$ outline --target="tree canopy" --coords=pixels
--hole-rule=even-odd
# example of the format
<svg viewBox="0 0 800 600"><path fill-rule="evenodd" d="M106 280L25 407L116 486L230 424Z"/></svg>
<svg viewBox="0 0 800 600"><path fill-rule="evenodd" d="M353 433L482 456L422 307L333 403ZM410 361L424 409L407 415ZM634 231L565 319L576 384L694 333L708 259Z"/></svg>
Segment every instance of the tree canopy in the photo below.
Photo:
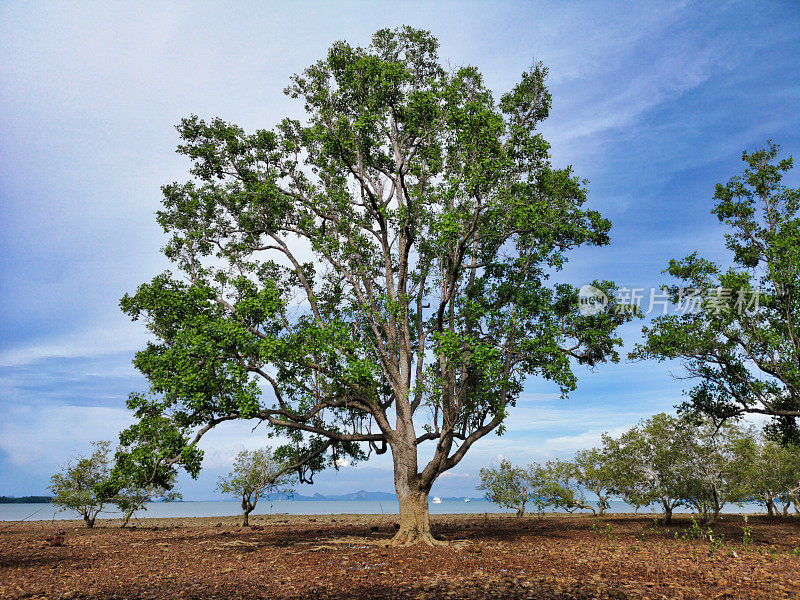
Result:
<svg viewBox="0 0 800 600"><path fill-rule="evenodd" d="M180 274L164 273L122 300L122 309L134 319L143 318L156 338L134 358L136 367L149 378L152 396L131 399L142 424L158 421L171 441L169 452L145 450L140 454L160 465L187 463L196 472L196 442L209 429L234 418L264 420L287 443L275 453L291 460L303 479L345 454L356 459L391 449L401 513L396 543L432 542L426 497L438 475L456 466L475 442L492 431L500 432L529 375L549 379L565 394L575 388L574 361L591 366L618 358L615 328L630 316L622 309L581 315L576 288L548 281L577 246L608 244L611 224L596 211L584 208L587 190L571 169L551 166L548 143L535 131L552 104L543 64L536 64L497 102L474 66L445 70L438 61L436 40L427 32L405 27L378 31L367 49L336 42L325 57L293 78L285 93L304 102L306 121L284 119L273 129L247 133L234 124L192 116L179 123L180 153L192 160L192 181L164 186L159 222L170 237L165 250ZM417 448L431 442L430 461L419 464ZM592 285L614 299L613 283L596 280Z"/></svg>
<svg viewBox="0 0 800 600"><path fill-rule="evenodd" d="M75 511L82 517L88 528L93 527L97 516L101 511L108 500L99 489L109 481L111 472L111 464L108 456L111 442L106 441L92 442L93 450L91 456L79 456L64 466L61 472L52 475L49 489L54 495L52 502L63 509Z"/></svg>
<svg viewBox="0 0 800 600"><path fill-rule="evenodd" d="M632 354L636 358L682 359L689 377L698 383L689 392L690 399L685 408L723 419L754 413L774 416L773 432L786 441L800 442L797 420L800 415L800 220L797 213L800 202L800 189L791 189L781 184L783 175L792 168L792 158L779 158L779 147L770 141L767 147L741 156L746 165L743 175L716 186L714 198L717 202L712 211L728 229L724 239L731 254L732 267L726 268L694 253L681 260L671 260L666 272L678 280L678 284L667 286L668 296L683 313L660 316L645 331L646 339Z"/></svg>
<svg viewBox="0 0 800 600"><path fill-rule="evenodd" d="M533 502L541 513L548 507L569 511L587 510L601 516L610 506L610 499L615 496L636 507L658 505L664 510L665 524L670 524L675 507L693 507L703 522L712 524L719 519L722 508L728 503L763 502L769 515L787 514L792 505L800 512L800 446L780 444L767 438L753 427L730 422L720 424L686 417L677 418L661 413L641 422L618 437L602 435L602 447L579 450L572 460L555 459L543 464L532 463L523 469L503 458L499 467L480 469L481 483L478 489L485 490L487 499L504 507L516 509L521 517L528 502ZM587 498L587 491L596 496L596 509Z"/></svg>
<svg viewBox="0 0 800 600"><path fill-rule="evenodd" d="M249 526L249 515L255 508L260 498L276 492L285 493L292 491L289 485L289 477L284 464L275 459L270 448L263 448L251 451L243 450L235 456L232 473L218 479L218 489L224 493L234 494L241 499L242 515L242 526Z"/></svg>

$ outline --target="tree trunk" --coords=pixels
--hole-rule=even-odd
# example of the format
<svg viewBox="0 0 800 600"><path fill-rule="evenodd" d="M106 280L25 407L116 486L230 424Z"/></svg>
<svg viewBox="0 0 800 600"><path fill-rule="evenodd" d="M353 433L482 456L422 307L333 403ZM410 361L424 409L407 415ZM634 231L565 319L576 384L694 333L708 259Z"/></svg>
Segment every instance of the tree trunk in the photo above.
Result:
<svg viewBox="0 0 800 600"><path fill-rule="evenodd" d="M770 498L766 500L766 506L769 518L770 517L774 516L774 504L773 500Z"/></svg>
<svg viewBox="0 0 800 600"><path fill-rule="evenodd" d="M133 514L140 508L147 498L146 496L140 499L125 515L121 528L125 528Z"/></svg>
<svg viewBox="0 0 800 600"><path fill-rule="evenodd" d="M444 544L435 539L431 533L427 491L416 489L412 489L408 486L401 486L396 483L396 487L399 503L399 529L390 542L392 546L407 546L419 543L424 543L431 546Z"/></svg>
<svg viewBox="0 0 800 600"><path fill-rule="evenodd" d="M663 502L664 514L664 525L670 525L672 521L673 507L669 503Z"/></svg>
<svg viewBox="0 0 800 600"><path fill-rule="evenodd" d="M241 522L241 527L249 526L249 514L253 511L255 507L255 503L251 502L248 497L244 497L241 505L243 510Z"/></svg>
<svg viewBox="0 0 800 600"><path fill-rule="evenodd" d="M605 513L607 507L605 499L600 498L599 502L598 503L599 513L598 511L598 516L603 516Z"/></svg>
<svg viewBox="0 0 800 600"><path fill-rule="evenodd" d="M94 517L90 517L89 515L84 515L83 517L86 524L87 528L92 528L94 527L95 519Z"/></svg>
<svg viewBox="0 0 800 600"><path fill-rule="evenodd" d="M431 486L438 472L426 482L422 480L418 470L416 437L411 424L410 414L402 414L398 409L398 434L391 446L393 460L395 488L399 503L399 529L389 544L393 546L409 546L420 542L431 546L447 544L435 539L431 532L428 499Z"/></svg>
<svg viewBox="0 0 800 600"><path fill-rule="evenodd" d="M516 509L517 513L516 514L517 517L521 517L523 516L525 511L523 507Z"/></svg>

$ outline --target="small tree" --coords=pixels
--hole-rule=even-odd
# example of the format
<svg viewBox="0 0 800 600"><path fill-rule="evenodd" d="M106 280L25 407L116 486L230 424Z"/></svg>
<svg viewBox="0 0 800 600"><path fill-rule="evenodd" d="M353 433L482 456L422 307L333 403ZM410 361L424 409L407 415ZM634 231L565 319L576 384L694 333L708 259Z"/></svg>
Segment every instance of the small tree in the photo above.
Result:
<svg viewBox="0 0 800 600"><path fill-rule="evenodd" d="M692 468L692 475L685 480L683 495L698 512L703 521L712 524L718 520L722 508L728 503L740 504L752 497L752 483L749 476L751 467L755 457L746 439L753 433L731 422L718 426L711 422L703 422L691 430L694 440L690 447L692 452L688 458Z"/></svg>
<svg viewBox="0 0 800 600"><path fill-rule="evenodd" d="M218 482L218 489L224 493L236 494L241 497L242 517L242 526L249 526L249 515L255 508L259 498L278 492L287 493L292 491L288 486L288 480L287 467L281 462L275 459L269 447L252 451L242 450L235 458L233 470L229 475L220 478Z"/></svg>
<svg viewBox="0 0 800 600"><path fill-rule="evenodd" d="M796 498L800 487L800 449L794 445L783 446L771 440L765 440L754 436L746 441L750 447L753 458L747 475L753 494L753 499L764 503L769 516L780 515L778 503L783 503L782 511L784 516L788 515L789 508Z"/></svg>
<svg viewBox="0 0 800 600"><path fill-rule="evenodd" d="M800 514L800 446L793 444L782 446L768 441L763 454L767 457L771 455L778 466L775 473L776 487L780 491L775 497L783 503L782 515L787 517L789 508L793 503L796 514Z"/></svg>
<svg viewBox="0 0 800 600"><path fill-rule="evenodd" d="M589 509L596 514L603 515L610 506L610 501L619 478L611 453L605 449L592 448L585 450L578 451L572 463L574 468L573 477L577 485L593 493L598 497L597 504L597 510L590 504L584 500L584 507Z"/></svg>
<svg viewBox="0 0 800 600"><path fill-rule="evenodd" d="M556 509L560 508L571 513L582 508L589 508L581 492L574 484L574 466L571 462L557 459L548 462L543 465L532 465L531 470L535 479L542 503L546 506L552 506Z"/></svg>
<svg viewBox="0 0 800 600"><path fill-rule="evenodd" d="M145 502L152 500L155 497L160 497L167 501L172 501L181 499L182 497L180 493L172 489L172 484L168 487L163 487L157 484L139 484L132 483L121 488L109 501L117 506L123 516L121 527L126 527L133 514L139 510L146 510Z"/></svg>
<svg viewBox="0 0 800 600"><path fill-rule="evenodd" d="M54 474L51 478L51 483L49 487L54 496L53 503L62 508L72 510L80 514L88 527L93 527L97 516L104 506L106 499L102 493L98 493L98 488L109 480L111 470L108 456L110 445L108 441L92 442L94 450L90 457L79 456L75 461L70 461L63 469L61 473Z"/></svg>
<svg viewBox="0 0 800 600"><path fill-rule="evenodd" d="M608 438L604 441L619 467L615 485L619 494L625 502L637 506L645 506L655 503L660 504L664 512L665 524L671 524L673 509L686 504L685 495L686 483L693 474L694 469L689 459L694 453L691 445L694 441L691 424L661 412L640 423L616 439Z"/></svg>
<svg viewBox="0 0 800 600"><path fill-rule="evenodd" d="M516 510L518 518L523 515L528 501L536 499L537 492L534 487L532 479L529 472L522 468L513 466L509 460L503 459L498 468L485 468L480 470L480 476L481 482L477 489L485 492L485 497L490 501L501 506Z"/></svg>
<svg viewBox="0 0 800 600"><path fill-rule="evenodd" d="M136 394L130 394L127 405L136 411L136 415L140 420L120 434L120 444L115 453L115 462L109 476L95 487L95 492L105 500L116 505L123 515L122 527L126 526L136 510L145 509L145 502L156 495L169 500L177 500L182 496L173 489L177 480L177 470L174 464L179 461L194 479L198 475L203 454L195 445L190 444L184 427L174 419L160 414L157 406Z"/></svg>

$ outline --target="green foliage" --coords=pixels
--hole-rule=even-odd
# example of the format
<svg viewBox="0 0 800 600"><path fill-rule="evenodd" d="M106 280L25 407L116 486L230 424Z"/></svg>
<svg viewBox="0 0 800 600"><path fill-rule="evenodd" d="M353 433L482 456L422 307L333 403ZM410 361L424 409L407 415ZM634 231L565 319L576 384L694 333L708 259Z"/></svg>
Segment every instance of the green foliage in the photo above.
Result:
<svg viewBox="0 0 800 600"><path fill-rule="evenodd" d="M667 272L681 283L665 287L675 305L685 302L685 290L689 288L702 293L701 310L657 317L652 326L643 328L647 339L631 355L636 358L682 359L689 376L698 381L683 409L723 419L747 413L760 413L774 416L772 433L785 441L800 441L797 419L800 414L800 335L797 328L800 317L800 220L797 213L800 200L800 189L791 189L781 185L782 176L792 168L792 158L779 159L779 147L770 142L766 148L741 156L747 165L742 176L716 186L714 198L717 202L712 211L727 228L726 245L732 255L733 267L726 269L694 253L681 260L671 260Z"/></svg>
<svg viewBox="0 0 800 600"><path fill-rule="evenodd" d="M325 57L292 79L285 93L304 102L306 120L282 120L274 129L249 132L218 119L185 118L178 127L182 142L177 151L192 160L192 181L164 186L159 222L170 237L165 252L181 273L160 275L121 301L131 319L143 318L156 339L136 355L135 365L150 381L153 398L135 397L139 428L165 431L171 442L152 444L132 428L126 436L142 439L146 452L134 461L154 472L176 465L199 469L196 441L210 428L231 419L258 419L291 442L275 453L292 459L302 479L342 457L364 458L363 449L395 453L397 489L427 494L436 476L456 465L476 441L494 430L499 433L528 376L548 378L565 393L575 388L574 361L592 366L618 358L616 328L632 315L615 309L589 316L579 314L576 288L548 282L577 246L608 244L610 221L585 206L585 184L568 169L550 164L549 145L535 129L551 107L544 66L536 64L497 102L474 66L447 71L438 63L437 42L428 32L405 28L378 31L367 49L336 42ZM417 465L417 445L436 442L429 464ZM593 284L614 298L614 284L599 280Z"/></svg>
<svg viewBox="0 0 800 600"><path fill-rule="evenodd" d="M749 469L753 459L750 441L755 434L753 430L728 422L719 425L706 421L690 427L691 439L690 452L685 458L692 472L683 482L684 490L683 495L696 510L704 521L713 523L717 519L722 508L727 503L741 504L749 499L752 493L752 481L749 477Z"/></svg>
<svg viewBox="0 0 800 600"><path fill-rule="evenodd" d="M664 510L667 523L671 520L672 511L679 506L693 506L704 520L714 520L727 502L741 503L749 500L753 494L756 439L754 430L727 423L717 426L713 422L674 418L662 413L648 419L626 432L617 440L608 440L621 463L628 466L616 489L626 502L644 505L658 502Z"/></svg>
<svg viewBox="0 0 800 600"><path fill-rule="evenodd" d="M604 435L604 443L618 465L616 490L625 502L638 506L644 506L659 502L665 513L666 522L670 522L672 512L676 507L685 505L685 483L693 472L693 466L685 459L690 455L691 439L691 424L661 413L639 423L615 440Z"/></svg>
<svg viewBox="0 0 800 600"><path fill-rule="evenodd" d="M787 514L790 506L797 501L800 490L800 446L793 444L783 445L750 431L747 436L739 441L739 453L747 458L742 465L742 477L746 483L750 499L754 501L763 502L770 516L779 514L779 503L783 503L783 513Z"/></svg>
<svg viewBox="0 0 800 600"><path fill-rule="evenodd" d="M536 500L538 491L534 486L534 482L527 471L522 468L513 466L507 459L502 459L498 468L481 468L480 473L481 483L477 486L478 490L484 491L487 499L498 505L516 510L518 516L523 516L526 505L530 500Z"/></svg>
<svg viewBox="0 0 800 600"><path fill-rule="evenodd" d="M577 486L592 492L598 497L597 506L597 513L601 515L610 507L609 501L618 486L618 482L625 474L624 466L615 460L615 455L604 446L601 450L596 448L578 451L572 462L574 466L574 476ZM594 511L593 507L586 505L590 508Z"/></svg>
<svg viewBox="0 0 800 600"><path fill-rule="evenodd" d="M537 484L538 492L538 502L542 512L546 506L551 506L555 509L563 509L572 512L583 506L583 499L576 494L576 490L571 485L574 470L570 462L558 460L552 460L542 464L533 463L529 468Z"/></svg>
<svg viewBox="0 0 800 600"><path fill-rule="evenodd" d="M289 487L288 464L275 458L270 448L265 448L252 451L244 450L238 453L234 461L233 470L229 475L219 478L217 487L221 492L238 496L242 500L243 518L243 525L247 525L247 517L255 508L259 499L274 493L289 493L293 490Z"/></svg>
<svg viewBox="0 0 800 600"><path fill-rule="evenodd" d="M559 460L552 460L544 464L532 463L526 468L515 467L505 458L497 469L480 469L481 484L477 488L485 491L487 499L504 507L516 509L519 516L523 515L527 503L532 502L540 514L548 507L567 510L569 513L579 509L588 509L597 512L585 498L583 485L578 480L578 470L575 463Z"/></svg>
<svg viewBox="0 0 800 600"><path fill-rule="evenodd" d="M111 472L109 457L110 442L106 441L92 442L94 449L89 457L80 456L63 467L62 472L52 475L49 489L54 495L52 502L63 509L72 510L80 514L88 527L93 527L97 516L102 509L106 501L105 497L97 492L97 488L108 482Z"/></svg>
<svg viewBox="0 0 800 600"><path fill-rule="evenodd" d="M173 471L171 480L164 486L152 483L138 483L130 480L124 485L118 488L116 492L108 501L117 506L123 516L122 528L126 526L135 513L140 510L146 510L145 503L156 498L166 501L173 501L182 499L181 494L173 489L177 474Z"/></svg>
<svg viewBox="0 0 800 600"><path fill-rule="evenodd" d="M533 498L541 512L547 505L569 511L588 510L601 515L609 506L611 497L620 497L629 504L644 506L658 503L664 510L666 524L671 521L672 511L679 506L694 507L702 522L713 523L726 503L740 504L757 499L767 502L783 501L785 515L791 503L797 502L800 475L798 449L793 446L782 446L761 436L751 427L744 427L730 422L716 425L711 422L671 417L662 413L640 423L616 439L604 434L602 447L578 451L572 461L552 460L543 465L533 463L525 470L503 460L499 469L482 469L482 489L490 490L486 497L502 505L517 508ZM598 498L596 507L587 498L589 491ZM656 520L655 531L660 532Z"/></svg>

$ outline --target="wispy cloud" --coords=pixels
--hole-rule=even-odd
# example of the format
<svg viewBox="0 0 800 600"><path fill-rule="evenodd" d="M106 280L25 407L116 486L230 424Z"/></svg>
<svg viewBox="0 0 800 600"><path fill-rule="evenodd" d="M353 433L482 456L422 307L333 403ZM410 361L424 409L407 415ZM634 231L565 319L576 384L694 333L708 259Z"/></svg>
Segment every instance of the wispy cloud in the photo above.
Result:
<svg viewBox="0 0 800 600"><path fill-rule="evenodd" d="M147 337L144 327L140 325L114 328L104 328L83 330L66 335L61 335L40 341L25 343L0 351L0 367L19 367L47 359L56 359L86 357L96 357L127 352L131 354L136 350L142 349L146 345Z"/></svg>
<svg viewBox="0 0 800 600"><path fill-rule="evenodd" d="M85 453L89 451L91 441L106 440L116 442L118 432L134 421L128 409L99 406L51 406L9 405L0 406L0 450L12 465L26 470L32 478L46 473L53 473L77 453Z"/></svg>
<svg viewBox="0 0 800 600"><path fill-rule="evenodd" d="M198 11L179 4L141 8L89 4L32 6L18 1L0 4L0 252L0 471L4 484L27 493L42 493L48 471L92 439L112 439L130 417L123 407L127 393L147 386L129 363L148 338L143 324L128 322L118 309L119 298L170 265L158 252L165 239L154 219L162 184L187 178L188 161L174 154L176 121L190 113L227 119L246 128L271 127L286 115L301 117L302 106L280 93L291 75L317 60L337 38L364 45L377 28L405 24L430 29L441 41L440 55L452 64L476 64L498 95L509 89L534 59L550 67L553 114L540 128L552 147L554 165L573 164L577 176L589 178L589 204L614 221L611 247L578 250L558 280L580 284L600 277L631 286L659 285L667 260L696 251L723 261L726 255L718 223L709 212L713 186L740 171L739 153L772 137L796 155L800 146L800 78L795 62L800 50L800 14L782 3L727 2L710 6L688 2L496 2L490 10L465 10L462 2L402 3L389 13L379 4L320 6L309 12L303 5L254 4L238 14L217 3ZM453 490L475 485L467 476L501 455L523 462L564 454L597 441L602 431L617 431L681 401L681 384L668 376L678 365L619 364L579 373L580 387L563 401L548 383L533 378L508 419L506 436L484 438L443 482ZM208 497L217 473L228 468L238 450L276 443L249 423L233 423L214 431L203 442L207 470L197 482L182 482L194 497ZM354 468L319 475L318 490L325 492L392 488L392 458L386 453ZM640 335L640 321L620 330L628 350Z"/></svg>

